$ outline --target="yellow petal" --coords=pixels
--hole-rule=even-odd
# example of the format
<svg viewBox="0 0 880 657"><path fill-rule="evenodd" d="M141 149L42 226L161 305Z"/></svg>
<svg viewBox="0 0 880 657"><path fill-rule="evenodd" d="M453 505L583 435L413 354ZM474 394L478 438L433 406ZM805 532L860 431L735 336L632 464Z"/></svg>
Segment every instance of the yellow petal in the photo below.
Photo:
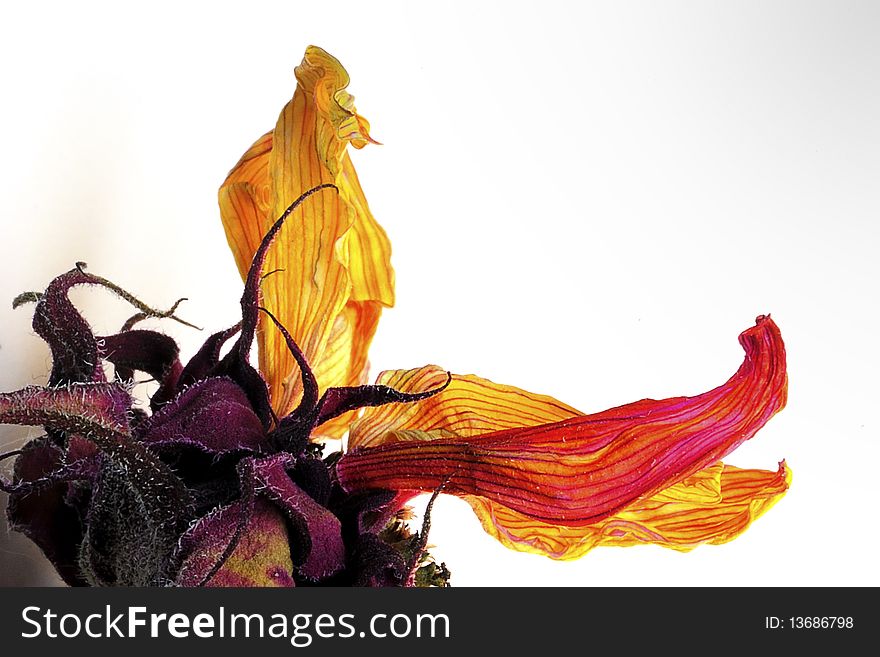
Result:
<svg viewBox="0 0 880 657"><path fill-rule="evenodd" d="M791 479L791 471L782 462L778 471L746 470L719 463L704 470L650 498L636 502L623 511L596 524L584 527L567 527L542 523L485 499L472 496L466 498L480 519L484 529L507 547L517 550L541 554L556 559L577 559L596 546L605 545L622 547L650 543L686 552L703 543L720 544L735 539L757 518L772 507L787 492Z"/></svg>
<svg viewBox="0 0 880 657"><path fill-rule="evenodd" d="M263 280L263 304L283 323L302 349L316 373L320 388L362 383L366 373L367 349L383 306L394 305L394 280L388 238L373 218L346 149L349 144L359 149L371 141L368 122L356 114L352 96L345 91L350 78L337 60L319 48L311 46L296 71L298 84L292 100L283 109L274 130L261 138L245 154L220 188L219 199L224 228L240 272L245 276L262 235L296 198L319 183L334 183L340 193L315 195L291 215L266 260L264 272L281 270ZM270 325L262 325L258 336L260 368L269 385L273 408L280 417L293 409L301 393L299 371L281 336ZM337 436L345 429L340 421L322 429L323 438Z"/></svg>
<svg viewBox="0 0 880 657"><path fill-rule="evenodd" d="M436 395L413 404L394 404L366 409L362 417L352 424L348 442L349 448L372 446L394 441L455 435L464 438L498 430L539 425L558 421L581 415L577 410L548 396L535 394L512 386L498 384L473 375L454 375L449 385ZM447 371L432 365L412 370L394 370L382 372L376 382L404 392L421 392L442 386L447 381Z"/></svg>
<svg viewBox="0 0 880 657"><path fill-rule="evenodd" d="M325 350L314 372L318 381L334 381L333 386L357 386L367 383L366 374L368 367L367 354L368 348L377 327L381 312L381 305L374 302L362 302L350 301L342 313L337 316ZM340 437L347 430L358 414L359 410L353 410L322 424L314 431L313 438L317 440Z"/></svg>
<svg viewBox="0 0 880 657"><path fill-rule="evenodd" d="M273 142L273 133L269 132L256 141L240 159L220 188L218 196L222 221L230 248L233 254L242 279L246 278L252 259L269 225L270 206L271 200L268 167L269 155Z"/></svg>

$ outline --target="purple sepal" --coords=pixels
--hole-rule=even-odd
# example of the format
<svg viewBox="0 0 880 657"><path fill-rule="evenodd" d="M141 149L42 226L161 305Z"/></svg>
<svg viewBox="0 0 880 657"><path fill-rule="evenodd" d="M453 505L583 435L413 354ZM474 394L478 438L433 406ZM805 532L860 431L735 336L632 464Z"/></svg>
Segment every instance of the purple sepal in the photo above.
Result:
<svg viewBox="0 0 880 657"><path fill-rule="evenodd" d="M102 357L116 367L117 373L121 370L128 372L135 370L145 372L164 385L167 374L173 370L176 362L179 366L179 349L176 343L170 336L152 330L131 330L122 333L96 338L102 348Z"/></svg>
<svg viewBox="0 0 880 657"><path fill-rule="evenodd" d="M53 365L49 380L50 387L75 382L105 381L105 377L100 364L98 347L90 327L68 298L67 293L73 286L96 283L91 276L77 267L53 280L37 302L32 323L35 332L47 342L52 353Z"/></svg>
<svg viewBox="0 0 880 657"><path fill-rule="evenodd" d="M178 547L178 558L181 564L175 582L177 586L192 587L203 585L213 587L294 587L294 582L290 569L289 540L286 520L270 502L257 499L250 510L243 500L216 509L193 524L182 537ZM243 520L247 522L232 553L211 577L211 573L235 537Z"/></svg>
<svg viewBox="0 0 880 657"><path fill-rule="evenodd" d="M425 399L437 394L446 388L453 378L449 374L446 381L441 387L418 393L405 393L384 385L366 385L351 387L344 387L328 388L318 403L318 412L315 427L344 413L358 408L379 406L391 403L410 403Z"/></svg>
<svg viewBox="0 0 880 657"><path fill-rule="evenodd" d="M137 432L143 443L153 448L172 447L195 447L212 454L221 454L241 450L258 451L265 440L265 432L247 397L240 387L227 378L216 377L204 380L185 390L140 425Z"/></svg>
<svg viewBox="0 0 880 657"><path fill-rule="evenodd" d="M106 436L96 435L93 439L102 453L101 470L94 484L85 525L85 534L79 561L83 574L89 583L96 586L149 586L164 584L172 574L170 560L180 536L193 519L193 500L183 481L164 463L143 445L124 436Z"/></svg>
<svg viewBox="0 0 880 657"><path fill-rule="evenodd" d="M364 587L377 587L400 586L407 572L407 565L400 553L392 547L373 534L366 533L359 536L353 551L351 567L354 572L354 585Z"/></svg>
<svg viewBox="0 0 880 657"><path fill-rule="evenodd" d="M117 334L97 338L103 358L114 365L117 378L124 381L132 379L135 371L145 372L161 384L159 388L150 400L151 407L155 410L176 394L178 379L183 369L179 359L179 349L175 341L167 335L152 330L130 330Z"/></svg>
<svg viewBox="0 0 880 657"><path fill-rule="evenodd" d="M90 383L73 383L62 387L50 388L31 386L10 393L0 393L0 423L37 426L42 425L46 430L70 434L81 434L89 439L94 435L129 434L128 413L132 403L132 399L125 387L117 383Z"/></svg>
<svg viewBox="0 0 880 657"><path fill-rule="evenodd" d="M265 381L256 369L246 361L246 356L242 356L238 349L234 349L224 358L212 372L212 376L219 377L227 377L236 383L244 393L253 411L259 419L263 428L268 430L274 420L274 414L270 405L268 388Z"/></svg>
<svg viewBox="0 0 880 657"><path fill-rule="evenodd" d="M190 386L199 381L208 377L218 364L220 352L225 343L240 330L240 323L228 329L215 333L209 337L198 351L187 363L180 374L178 384L181 388Z"/></svg>
<svg viewBox="0 0 880 657"><path fill-rule="evenodd" d="M71 586L84 586L88 583L79 575L78 552L83 536L81 517L84 510L75 508L67 500L70 488L67 482L59 480L28 492L14 492L10 494L6 513L10 529L22 532L40 548L65 582ZM29 442L16 460L14 471L14 483L18 485L42 479L59 468L64 460L60 449L43 436Z"/></svg>
<svg viewBox="0 0 880 657"><path fill-rule="evenodd" d="M281 453L260 459L251 459L251 465L260 495L266 496L288 515L295 534L291 537L291 549L295 565L302 576L310 580L318 580L334 574L344 568L345 554L340 520L326 508L320 505L292 481L285 469L294 467L294 459L289 455Z"/></svg>

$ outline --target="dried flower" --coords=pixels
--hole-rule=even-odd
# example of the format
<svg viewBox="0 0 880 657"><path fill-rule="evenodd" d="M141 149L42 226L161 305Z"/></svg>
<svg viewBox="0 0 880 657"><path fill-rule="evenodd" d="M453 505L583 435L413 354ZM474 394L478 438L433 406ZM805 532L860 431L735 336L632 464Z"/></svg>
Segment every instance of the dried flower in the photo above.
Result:
<svg viewBox="0 0 880 657"><path fill-rule="evenodd" d="M382 373L374 385L366 385L367 351L383 307L394 303L388 239L371 215L346 149L370 143L368 123L355 112L345 69L326 52L311 46L296 71L299 86L274 127L247 151L220 188L219 201L226 234L244 281L241 322L211 335L185 365L171 336L135 327L145 317L177 318L176 307L157 312L109 281L87 272L83 263L52 281L43 293L21 295L15 303L35 302L33 328L51 347L53 365L47 385L0 394L0 422L44 427L45 435L0 458L15 457L12 481L0 484L11 496L7 512L11 526L32 538L69 585L278 586L315 585L444 586L450 574L426 550L431 504L439 492L461 495L473 506L487 531L511 548L574 559L599 544L626 545L649 542L679 549L731 540L785 493L791 475L783 463L776 472L736 469L719 460L750 438L786 403L785 349L775 323L765 315L739 337L747 356L727 383L697 397L642 401L587 416L556 400L471 376L452 375L435 366ZM67 297L80 284L105 287L133 304L138 312L115 334L98 337ZM145 412L131 394L134 372L145 372L160 383ZM433 492L421 531L410 530L407 502L419 492ZM348 450L323 457L324 442L349 433ZM254 339L259 346L259 370L248 361Z"/></svg>

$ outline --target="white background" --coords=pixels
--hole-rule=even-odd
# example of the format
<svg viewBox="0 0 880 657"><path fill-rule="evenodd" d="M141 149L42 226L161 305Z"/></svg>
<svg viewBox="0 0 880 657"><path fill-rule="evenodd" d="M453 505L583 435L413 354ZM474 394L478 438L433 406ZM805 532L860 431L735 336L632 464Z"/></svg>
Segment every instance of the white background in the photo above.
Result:
<svg viewBox="0 0 880 657"><path fill-rule="evenodd" d="M39 289L78 260L158 306L187 295L182 316L212 331L236 320L241 285L217 217L216 189L244 149L273 123L294 89L293 69L311 42L338 56L351 75L350 89L379 142L352 155L373 211L392 238L399 303L383 317L371 354L375 371L432 363L553 395L587 412L645 398L700 393L725 381L742 362L737 337L760 313L771 313L781 328L789 353L790 405L727 461L770 470L784 457L795 473L789 495L735 542L682 554L653 547L596 549L578 562L559 562L507 550L483 533L466 503L444 496L436 506L431 540L453 572L453 585L878 585L877 542L878 383L877 222L880 205L880 9L870 2L581 3L544 1L537 3L447 3L429 10L420 3L276 2L150 3L137 10L121 3L4 3L0 32L0 301L0 389L44 382L50 363L47 350L30 328L30 309L10 310L9 302L19 291ZM0 584L52 583L40 555L26 540L0 530ZM97 331L113 331L129 311L99 290L75 292ZM164 323L189 355L205 335ZM0 444L11 448L34 431L11 428L0 433Z"/></svg>

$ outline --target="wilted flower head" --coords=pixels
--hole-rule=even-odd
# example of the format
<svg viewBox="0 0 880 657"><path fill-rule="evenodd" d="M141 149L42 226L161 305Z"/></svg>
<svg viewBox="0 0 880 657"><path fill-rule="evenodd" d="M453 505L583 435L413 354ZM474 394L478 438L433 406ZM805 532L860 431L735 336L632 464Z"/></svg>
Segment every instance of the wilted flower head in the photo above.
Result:
<svg viewBox="0 0 880 657"><path fill-rule="evenodd" d="M311 46L296 71L298 86L274 128L248 150L220 187L221 218L244 283L239 323L215 333L184 363L171 336L135 327L146 316L178 320L175 307L158 312L81 264L52 281L43 293L22 295L15 303L35 302L33 328L51 347L53 365L47 385L0 394L0 422L42 426L46 434L2 458L16 456L7 510L10 524L36 542L69 585L287 586L298 585L446 585L450 572L427 554L430 501L421 531L410 530L408 501L420 492L458 494L471 504L487 531L509 547L562 559L577 558L595 546L653 543L681 550L731 540L784 494L791 475L783 463L776 471L745 470L723 465L720 460L752 436L786 403L785 349L777 325L766 315L740 335L745 361L727 382L701 396L642 401L587 415L551 398L470 375L453 375L436 366L383 372L372 386L366 383L367 350L383 307L394 304L389 240L371 215L346 149L371 143L368 123L355 112L345 69L326 52ZM103 286L132 303L138 312L116 333L99 337L67 298L70 288L81 285ZM131 394L136 370L160 382L145 412ZM325 456L323 443L348 432L348 448ZM259 370L248 361L254 339L259 345Z"/></svg>

